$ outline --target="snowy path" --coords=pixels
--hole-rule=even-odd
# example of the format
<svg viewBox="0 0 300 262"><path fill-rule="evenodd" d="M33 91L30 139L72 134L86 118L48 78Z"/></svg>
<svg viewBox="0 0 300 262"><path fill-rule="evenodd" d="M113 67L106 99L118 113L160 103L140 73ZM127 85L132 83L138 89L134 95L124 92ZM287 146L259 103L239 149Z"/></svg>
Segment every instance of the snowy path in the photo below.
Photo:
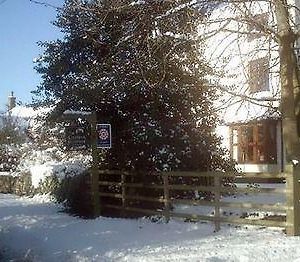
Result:
<svg viewBox="0 0 300 262"><path fill-rule="evenodd" d="M213 234L213 229L209 224L172 221L168 224L160 223L152 223L146 219L133 220L101 218L94 220L85 220L69 216L60 212L59 206L39 198L30 199L0 194L0 253L4 251L6 258L0 257L0 261L5 261L9 258L30 261L128 261L225 261L300 261L300 237L286 237L280 229L238 228L223 226L221 232Z"/></svg>

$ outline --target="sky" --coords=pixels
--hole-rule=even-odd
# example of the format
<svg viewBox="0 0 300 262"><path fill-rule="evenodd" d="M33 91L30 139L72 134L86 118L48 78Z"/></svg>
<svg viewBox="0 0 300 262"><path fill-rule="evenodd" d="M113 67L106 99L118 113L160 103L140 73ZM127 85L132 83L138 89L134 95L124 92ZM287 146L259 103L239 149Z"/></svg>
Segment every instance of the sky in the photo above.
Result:
<svg viewBox="0 0 300 262"><path fill-rule="evenodd" d="M37 44L38 41L43 41L54 40L62 36L58 29L51 22L55 20L57 12L55 8L48 7L30 2L30 0L0 0L0 111L4 110L7 103L7 98L12 90L19 101L26 104L32 102L32 96L31 91L35 90L40 81L40 75L35 72L33 60L39 56L43 50ZM40 0L55 6L62 6L64 0Z"/></svg>

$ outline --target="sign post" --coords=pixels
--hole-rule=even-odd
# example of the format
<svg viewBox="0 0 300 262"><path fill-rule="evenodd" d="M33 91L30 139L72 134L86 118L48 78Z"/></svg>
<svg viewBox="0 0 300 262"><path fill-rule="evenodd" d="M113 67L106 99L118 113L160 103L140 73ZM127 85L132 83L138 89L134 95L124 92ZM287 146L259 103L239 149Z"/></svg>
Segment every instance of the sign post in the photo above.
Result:
<svg viewBox="0 0 300 262"><path fill-rule="evenodd" d="M97 136L98 138L97 131L97 127L96 129L97 123L97 118L96 113L93 113L90 120L91 124L91 134L92 154L93 162L91 171L91 185L92 197L94 216L96 217L100 215L101 211L100 203L99 188L99 183L98 162L98 158L97 141Z"/></svg>
<svg viewBox="0 0 300 262"><path fill-rule="evenodd" d="M96 112L86 112L66 111L63 115L62 119L70 121L70 120L74 120L73 124L69 123L66 127L66 147L70 150L78 150L87 149L89 145L87 138L87 134L86 130L75 122L80 118L84 119L90 124L91 130L90 136L93 162L91 170L91 188L93 208L93 212L95 217L99 216L101 213L101 204L99 192L99 153L98 149L108 149L112 147L111 130L111 124L97 124L97 116Z"/></svg>
<svg viewBox="0 0 300 262"><path fill-rule="evenodd" d="M101 148L111 148L111 125L109 124L97 124L97 117L95 112L92 116L91 121L92 148L93 162L91 183L92 185L93 202L94 210L94 215L98 217L101 213L101 203L99 193L99 179L98 164L99 166L98 159L98 149Z"/></svg>

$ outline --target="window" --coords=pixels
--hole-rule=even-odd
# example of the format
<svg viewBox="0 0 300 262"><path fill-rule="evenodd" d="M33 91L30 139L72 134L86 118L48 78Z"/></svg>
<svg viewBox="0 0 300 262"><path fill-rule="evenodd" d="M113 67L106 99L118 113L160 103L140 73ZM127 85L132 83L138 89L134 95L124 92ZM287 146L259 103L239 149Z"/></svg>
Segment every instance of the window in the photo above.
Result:
<svg viewBox="0 0 300 262"><path fill-rule="evenodd" d="M231 147L230 149L232 158L239 163L269 164L273 164L277 163L277 151L276 130L277 120L262 120L264 121L255 122L247 124L235 125L231 126Z"/></svg>
<svg viewBox="0 0 300 262"><path fill-rule="evenodd" d="M264 91L269 91L269 64L267 56L262 58L260 58L250 61L248 67L249 70L248 75L249 81L248 79L249 86L249 90L250 94L259 92Z"/></svg>
<svg viewBox="0 0 300 262"><path fill-rule="evenodd" d="M247 37L248 41L251 41L257 38L260 38L263 34L263 28L268 25L268 14L266 13L262 13L264 14L260 14L253 16L253 17L250 21L246 21L248 22L247 25L248 33Z"/></svg>

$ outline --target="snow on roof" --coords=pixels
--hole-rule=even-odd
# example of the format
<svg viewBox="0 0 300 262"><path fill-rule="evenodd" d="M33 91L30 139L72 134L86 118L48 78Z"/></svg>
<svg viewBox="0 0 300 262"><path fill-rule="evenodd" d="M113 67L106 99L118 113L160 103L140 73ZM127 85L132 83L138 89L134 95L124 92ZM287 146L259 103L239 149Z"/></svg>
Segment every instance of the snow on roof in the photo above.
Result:
<svg viewBox="0 0 300 262"><path fill-rule="evenodd" d="M11 116L15 117L24 118L30 118L36 116L38 114L38 110L33 109L35 108L24 106L17 106L13 108L10 111Z"/></svg>
<svg viewBox="0 0 300 262"><path fill-rule="evenodd" d="M26 129L30 126L31 127L36 127L41 125L42 121L40 121L40 117L41 119L54 109L51 107L46 107L34 108L29 106L19 105L9 110L11 111L7 112L2 116L11 117L11 119L16 125L22 129Z"/></svg>
<svg viewBox="0 0 300 262"><path fill-rule="evenodd" d="M10 176L12 174L9 172L0 172L0 176Z"/></svg>
<svg viewBox="0 0 300 262"><path fill-rule="evenodd" d="M10 112L11 116L15 117L28 119L30 118L34 118L38 116L42 116L48 113L53 109L48 107L47 108L43 107L35 109L35 108L28 106L17 106L10 110Z"/></svg>
<svg viewBox="0 0 300 262"><path fill-rule="evenodd" d="M86 111L81 111L71 110L67 110L62 113L65 115L69 114L80 115L90 115L93 113Z"/></svg>

